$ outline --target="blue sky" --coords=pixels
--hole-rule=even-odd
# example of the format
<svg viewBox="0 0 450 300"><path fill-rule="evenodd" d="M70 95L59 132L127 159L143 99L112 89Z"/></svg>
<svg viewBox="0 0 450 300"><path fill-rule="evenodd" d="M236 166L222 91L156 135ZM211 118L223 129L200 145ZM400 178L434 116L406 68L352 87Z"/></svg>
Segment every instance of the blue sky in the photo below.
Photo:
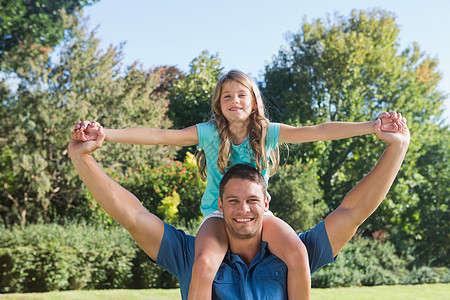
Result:
<svg viewBox="0 0 450 300"><path fill-rule="evenodd" d="M426 1L410 0L393 0L387 1L365 0L353 1L311 0L307 1L281 0L270 1L258 0L230 0L226 1L202 0L185 1L181 0L103 0L98 3L85 9L85 16L89 16L92 29L98 26L97 35L101 40L101 47L106 48L109 44L117 45L122 42L126 42L124 49L124 61L127 65L139 60L145 69L161 65L175 65L183 71L188 71L190 62L204 50L218 54L226 71L235 67L259 79L265 66L285 43L285 35L290 32L298 32L303 20L324 19L336 12L348 16L352 9L362 9L381 8L394 13L400 30L399 36L400 50L414 42L418 43L422 51L439 61L438 67L443 77L438 87L450 95L450 40L449 36L450 24L450 0L430 0ZM445 101L447 124L450 124L450 99Z"/></svg>

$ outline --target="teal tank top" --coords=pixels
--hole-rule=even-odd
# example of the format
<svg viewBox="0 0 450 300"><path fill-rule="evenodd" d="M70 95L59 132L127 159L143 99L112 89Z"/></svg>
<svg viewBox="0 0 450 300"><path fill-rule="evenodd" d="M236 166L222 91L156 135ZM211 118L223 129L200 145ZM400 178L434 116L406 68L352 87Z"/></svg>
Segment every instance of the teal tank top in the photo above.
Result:
<svg viewBox="0 0 450 300"><path fill-rule="evenodd" d="M201 211L204 217L213 212L218 210L219 184L223 176L219 171L217 167L217 163L220 141L218 133L214 124L210 123L202 123L196 125L197 127L199 142L198 146L204 150L206 156L207 170L207 185L201 201ZM251 149L249 149L248 135L242 144L235 146L237 145L232 144L231 156L229 161L229 165L244 164L256 167L256 162L252 160L251 155L253 155ZM266 138L266 153L269 155L272 149L276 147L279 139L279 123L270 123ZM260 173L264 176L267 186L268 182L269 174L267 174L267 168Z"/></svg>

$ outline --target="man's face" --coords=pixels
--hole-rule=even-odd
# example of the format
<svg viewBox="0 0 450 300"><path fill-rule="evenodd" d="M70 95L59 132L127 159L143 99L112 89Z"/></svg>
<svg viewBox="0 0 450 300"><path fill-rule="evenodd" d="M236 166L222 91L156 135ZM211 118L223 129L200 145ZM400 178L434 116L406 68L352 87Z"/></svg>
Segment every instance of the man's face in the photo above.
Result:
<svg viewBox="0 0 450 300"><path fill-rule="evenodd" d="M234 178L229 180L224 189L222 199L219 199L219 210L223 212L225 224L229 234L240 239L248 239L253 237L261 231L264 212L268 210L268 197L264 194L260 185L252 181L248 180Z"/></svg>

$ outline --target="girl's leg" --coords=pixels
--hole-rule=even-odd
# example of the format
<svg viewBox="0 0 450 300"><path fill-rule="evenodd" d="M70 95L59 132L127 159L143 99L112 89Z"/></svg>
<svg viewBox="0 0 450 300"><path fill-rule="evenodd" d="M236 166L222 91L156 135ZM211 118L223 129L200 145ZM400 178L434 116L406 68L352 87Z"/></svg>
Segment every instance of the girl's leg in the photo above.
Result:
<svg viewBox="0 0 450 300"><path fill-rule="evenodd" d="M197 299L211 299L212 295L212 285L216 274L222 262L228 248L228 240L223 219L215 217L212 217L205 221L200 228L196 236L195 243L195 256L188 296L188 300Z"/></svg>
<svg viewBox="0 0 450 300"><path fill-rule="evenodd" d="M282 260L288 266L287 283L288 299L310 299L311 281L308 254L305 246L293 229L286 223L277 217L266 215L265 214L263 222L263 233L262 231L263 240L267 242L270 251Z"/></svg>

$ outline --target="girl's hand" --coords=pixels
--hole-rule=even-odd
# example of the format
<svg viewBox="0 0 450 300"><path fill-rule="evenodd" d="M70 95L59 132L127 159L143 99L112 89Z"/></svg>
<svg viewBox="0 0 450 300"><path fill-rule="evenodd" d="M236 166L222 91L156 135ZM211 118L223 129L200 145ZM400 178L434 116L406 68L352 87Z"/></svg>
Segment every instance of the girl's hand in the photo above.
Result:
<svg viewBox="0 0 450 300"><path fill-rule="evenodd" d="M398 114L394 111L390 111L392 112L384 112L378 116L377 120L379 119L381 122L381 128L380 126L381 131L388 132L402 132L404 129L406 125L405 121L405 117L404 119L399 112Z"/></svg>
<svg viewBox="0 0 450 300"><path fill-rule="evenodd" d="M102 126L98 126L98 134L96 139L84 141L75 138L76 135L80 135L83 131L81 127L78 129L73 129L78 131L75 135L72 131L72 135L75 137L69 142L69 152L72 159L78 155L88 155L102 146L105 136Z"/></svg>
<svg viewBox="0 0 450 300"><path fill-rule="evenodd" d="M403 117L401 117L401 119L397 121L400 125L400 130L399 130L395 132L389 132L381 130L381 120L377 119L375 124L373 126L374 131L378 138L384 141L390 145L408 145L410 140L410 135L409 130L406 124L407 120Z"/></svg>
<svg viewBox="0 0 450 300"><path fill-rule="evenodd" d="M89 141L96 140L98 136L98 131L101 126L98 122L83 121L76 124L73 131L72 132L72 136L74 140L78 141L82 141L84 142Z"/></svg>

